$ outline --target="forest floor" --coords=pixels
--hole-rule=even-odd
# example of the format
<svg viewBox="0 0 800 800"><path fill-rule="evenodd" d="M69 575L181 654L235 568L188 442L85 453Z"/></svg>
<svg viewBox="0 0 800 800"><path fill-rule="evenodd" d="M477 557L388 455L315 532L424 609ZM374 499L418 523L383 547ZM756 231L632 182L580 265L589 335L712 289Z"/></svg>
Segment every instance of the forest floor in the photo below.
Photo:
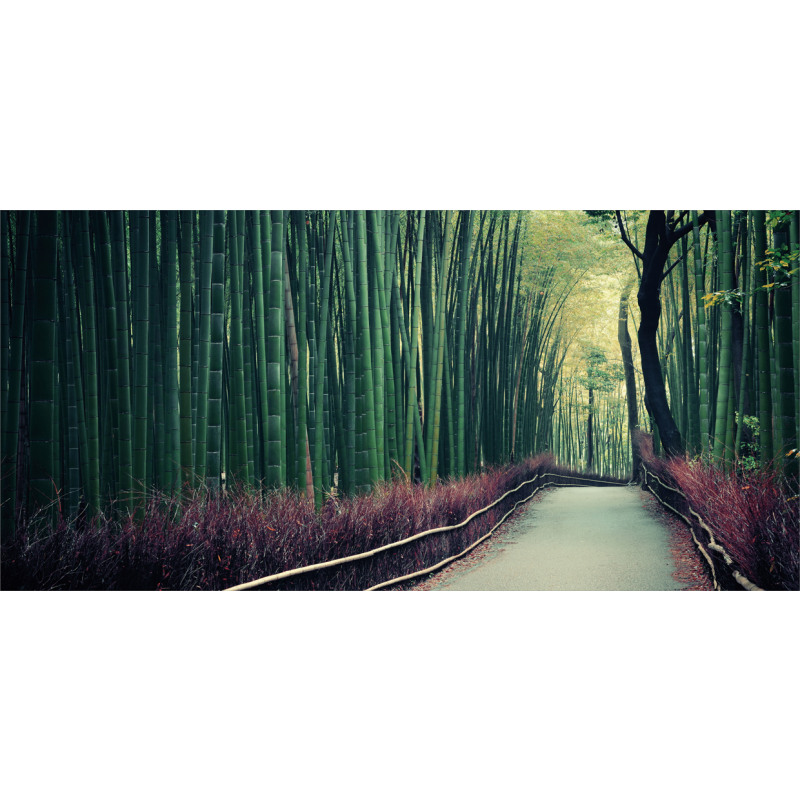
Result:
<svg viewBox="0 0 800 800"><path fill-rule="evenodd" d="M663 510L652 496L633 487L568 487L549 490L519 512L490 539L459 561L410 588L422 590L711 590L712 586L686 526Z"/></svg>

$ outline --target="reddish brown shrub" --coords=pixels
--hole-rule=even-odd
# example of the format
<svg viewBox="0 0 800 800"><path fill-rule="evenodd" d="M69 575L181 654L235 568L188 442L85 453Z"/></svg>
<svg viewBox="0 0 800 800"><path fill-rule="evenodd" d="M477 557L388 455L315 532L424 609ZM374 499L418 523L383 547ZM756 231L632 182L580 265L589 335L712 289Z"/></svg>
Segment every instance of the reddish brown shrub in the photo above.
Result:
<svg viewBox="0 0 800 800"><path fill-rule="evenodd" d="M713 531L715 540L722 545L743 575L763 589L796 590L800 589L800 515L798 511L798 499L785 481L780 471L773 468L724 471L712 465L681 459L662 460L654 457L650 437L642 434L638 439L644 463L664 484L683 493L685 499L673 491L653 485L653 490L686 515L690 506ZM720 559L720 568L726 568Z"/></svg>
<svg viewBox="0 0 800 800"><path fill-rule="evenodd" d="M23 525L16 540L5 547L2 560L2 588L7 589L124 589L217 590L301 566L359 553L409 537L419 531L457 523L540 472L556 470L567 477L577 474L557 467L550 455L541 455L521 463L429 487L397 483L382 485L369 495L328 502L318 514L306 499L290 491L263 493L233 490L217 497L199 490L186 499L152 497L141 520L106 518L68 523L63 519L43 533ZM267 586L274 589L361 589L435 563L460 551L492 527L513 504L529 494L534 486L528 485L458 531L433 535L383 554L340 567L328 568Z"/></svg>

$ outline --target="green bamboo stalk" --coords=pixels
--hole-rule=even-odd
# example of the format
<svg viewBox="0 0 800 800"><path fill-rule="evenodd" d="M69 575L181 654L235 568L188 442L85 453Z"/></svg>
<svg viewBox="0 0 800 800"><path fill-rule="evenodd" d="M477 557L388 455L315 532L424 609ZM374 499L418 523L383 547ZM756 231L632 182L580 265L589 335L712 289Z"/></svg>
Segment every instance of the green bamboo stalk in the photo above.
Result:
<svg viewBox="0 0 800 800"><path fill-rule="evenodd" d="M385 371L387 378L387 404L388 412L387 435L389 458L391 463L399 465L402 460L400 434L400 426L403 419L403 399L402 370L399 329L397 319L393 317L393 304L392 297L397 267L396 249L399 227L399 211L388 211L386 218L385 268L384 287L384 352L386 360Z"/></svg>
<svg viewBox="0 0 800 800"><path fill-rule="evenodd" d="M59 254L60 263L58 292L59 298L59 346L62 348L59 353L59 381L63 392L65 412L62 428L65 432L64 443L65 469L63 473L65 477L64 494L66 501L64 511L67 520L74 520L78 513L81 487L78 413L75 380L77 370L73 355L77 350L73 338L73 320L70 312L71 300L71 265L65 264L64 238L60 237L61 250Z"/></svg>
<svg viewBox="0 0 800 800"><path fill-rule="evenodd" d="M343 342L344 363L343 367L345 448L346 461L340 477L342 490L348 494L354 492L359 482L356 478L358 456L356 442L356 334L357 318L353 263L351 246L354 214L340 211L341 227L341 243L345 289L343 317L344 321Z"/></svg>
<svg viewBox="0 0 800 800"><path fill-rule="evenodd" d="M336 340L341 341L341 326L338 326L339 336L337 337L335 328L337 315L341 319L334 297L335 292L331 292L331 308L329 312L329 322L330 330L327 343L327 364L326 371L327 391L325 436L326 434L328 466L327 472L323 474L323 485L330 486L336 485L337 491L341 493L342 487L342 478L346 463L343 420L344 415L341 380L343 360ZM337 282L335 277L338 270L334 269L332 280L335 286ZM338 215L334 212L330 212L335 221ZM334 244L334 264L336 263Z"/></svg>
<svg viewBox="0 0 800 800"><path fill-rule="evenodd" d="M780 455L793 454L785 462L787 473L796 476L798 471L798 458L792 456L797 447L795 417L795 391L796 377L793 366L791 287L790 280L776 269L774 279L776 284L774 297L775 325L775 354L780 405L779 409L781 426ZM788 259L780 257L784 247L788 249L790 242L790 226L788 221L783 218L774 228L774 245L775 257L788 265Z"/></svg>
<svg viewBox="0 0 800 800"><path fill-rule="evenodd" d="M447 210L445 214L444 229L438 261L439 271L437 286L437 296L435 309L434 342L431 395L432 399L432 423L428 430L428 447L430 472L428 484L433 485L438 477L438 468L441 416L442 389L444 370L445 328L446 321L445 312L445 289L447 281L447 256L451 231L451 211Z"/></svg>
<svg viewBox="0 0 800 800"><path fill-rule="evenodd" d="M293 355L297 380L296 400L297 434L295 441L295 458L297 487L313 501L313 479L310 466L310 450L308 438L308 347L306 314L307 306L307 284L308 256L305 211L295 211L293 215L297 252L297 299L296 314L293 326L297 341L297 355Z"/></svg>
<svg viewBox="0 0 800 800"><path fill-rule="evenodd" d="M369 233L367 269L369 286L370 332L372 347L371 351L374 399L376 458L379 479L385 480L388 476L386 470L387 459L385 449L385 376L384 335L380 296L383 285L385 272L384 255L381 245L382 235L379 212L369 211L367 215L370 229Z"/></svg>
<svg viewBox="0 0 800 800"><path fill-rule="evenodd" d="M316 284L319 279L320 269L318 275L316 233L315 229L316 213L308 210L305 215L308 260L307 265L305 286L306 308L306 339L308 371L307 376L307 439L310 461L307 465L312 473L315 457L311 449L316 441L316 403L315 399L317 358L316 326L317 322L315 309L318 313L318 301L316 289Z"/></svg>
<svg viewBox="0 0 800 800"><path fill-rule="evenodd" d="M223 489L227 487L227 483L232 477L232 463L234 459L230 439L233 426L231 420L233 403L232 398L231 365L229 343L228 338L223 332L222 351L222 392L221 415L220 466L220 482ZM228 306L223 305L223 330L227 332L229 328L230 312ZM223 284L227 290L229 286L226 281L227 276L223 276ZM227 244L224 251L228 252Z"/></svg>
<svg viewBox="0 0 800 800"><path fill-rule="evenodd" d="M749 221L746 210L740 223L741 227L740 281L744 302L741 307L742 327L742 348L736 428L734 450L737 460L742 454L742 444L747 435L746 430L745 417L749 409L748 402L752 368L751 350L752 344L750 332L751 328L751 317L749 313L748 304L752 296L752 260L750 256L750 242L748 234Z"/></svg>
<svg viewBox="0 0 800 800"><path fill-rule="evenodd" d="M407 375L408 395L406 406L405 457L404 470L410 478L413 473L414 431L414 418L419 415L419 403L417 389L417 372L418 348L421 313L421 278L426 215L426 211L420 211L416 235L416 247L413 265L413 278L414 294L413 307L411 313L411 329L409 367ZM424 447L420 451L420 458L424 458ZM422 481L427 483L428 477L426 473Z"/></svg>
<svg viewBox="0 0 800 800"><path fill-rule="evenodd" d="M390 325L391 283L390 273L393 274L393 264L390 263L386 245L387 229L391 227L391 213L386 211L377 211L376 220L378 226L377 237L373 247L377 256L376 263L377 269L376 280L379 327L381 336L380 351L383 361L383 429L381 438L383 447L383 480L392 480L393 465L397 460L397 427L395 399L395 382L391 340L392 332Z"/></svg>
<svg viewBox="0 0 800 800"><path fill-rule="evenodd" d="M165 486L165 419L164 368L165 362L163 358L165 325L162 317L165 288L162 279L161 265L164 259L164 242L160 235L159 214L152 210L149 217L150 263L149 321L150 329L149 358L148 369L150 377L147 388L149 421L147 433L147 443L146 486L162 490Z"/></svg>
<svg viewBox="0 0 800 800"><path fill-rule="evenodd" d="M161 211L161 235L164 255L161 266L162 277L165 288L162 317L164 318L163 335L164 392L165 408L165 464L166 470L164 489L169 492L179 491L182 480L182 473L178 355L179 340L178 327L178 234L177 230L178 216L177 211Z"/></svg>
<svg viewBox="0 0 800 800"><path fill-rule="evenodd" d="M730 370L731 366L731 308L727 302L722 309L720 343L720 357L713 453L714 461L727 461L732 454L726 450L726 432L728 427ZM730 237L730 211L717 211L717 220L718 240L720 244L720 290L727 292L731 290L733 282L733 266Z"/></svg>
<svg viewBox="0 0 800 800"><path fill-rule="evenodd" d="M85 503L87 479L89 473L88 438L86 419L86 405L84 401L84 384L81 366L80 327L78 308L77 286L78 282L74 265L77 259L73 258L73 248L77 254L77 245L71 233L70 213L61 214L62 231L64 239L64 255L65 281L68 293L69 322L72 347L69 353L73 366L75 403L77 412L78 434L78 450L80 466L80 479L78 483L79 499Z"/></svg>
<svg viewBox="0 0 800 800"><path fill-rule="evenodd" d="M293 467L294 459L289 457L289 452L294 453L293 444L290 444L293 433L292 398L289 388L289 332L288 328L290 321L286 313L286 305L283 301L280 305L280 324L284 339L284 346L280 352L280 396L283 400L283 410L281 416L281 427L280 431L282 456L281 461L281 485L288 485L294 482ZM287 293L291 301L291 293L287 277L287 266L288 252L286 247L289 225L289 212L280 212L282 216L282 235L276 249L281 253L281 261L283 269L282 284L285 298ZM273 242L273 252L276 247Z"/></svg>
<svg viewBox="0 0 800 800"><path fill-rule="evenodd" d="M466 355L466 333L469 267L471 260L472 232L473 226L472 211L461 211L461 215L466 214L466 218L462 225L462 233L464 237L458 295L457 334L456 356L457 360L456 380L457 402L457 463L456 472L457 476L462 477L466 474L466 387L465 383Z"/></svg>
<svg viewBox="0 0 800 800"><path fill-rule="evenodd" d="M190 486L193 480L194 464L192 448L192 333L193 329L192 310L192 291L193 287L192 264L192 225L194 211L180 211L180 248L179 259L180 281L179 380L180 480L181 484Z"/></svg>
<svg viewBox="0 0 800 800"><path fill-rule="evenodd" d="M280 433L285 427L283 397L281 393L281 372L282 366L281 355L285 349L285 333L282 315L284 289L283 282L284 267L282 262L283 216L282 211L271 211L271 220L270 288L269 299L267 369L267 386L266 391L268 410L267 433L267 485L274 487L283 485L281 466L284 456L284 444Z"/></svg>
<svg viewBox="0 0 800 800"><path fill-rule="evenodd" d="M255 462L256 456L256 441L258 437L254 407L257 403L256 393L258 388L255 370L255 327L252 311L252 290L250 278L251 274L249 269L244 269L242 273L243 285L243 346L246 443L243 454L246 458L249 483L254 483L258 479ZM244 219L240 220L241 228L245 225Z"/></svg>
<svg viewBox="0 0 800 800"><path fill-rule="evenodd" d="M390 350L387 355L391 360L391 368L393 372L394 402L394 424L395 452L392 456L399 468L405 462L404 441L405 401L407 389L404 382L404 373L402 363L401 327L405 325L405 321L397 315L399 306L395 304L394 293L398 272L402 280L402 268L398 261L400 253L400 212L392 211L390 223L387 227L388 235L387 260L388 261L386 293L389 311Z"/></svg>
<svg viewBox="0 0 800 800"><path fill-rule="evenodd" d="M198 418L200 365L201 333L201 270L199 212L193 211L191 215L191 259L194 265L193 295L191 305L191 424L192 452L192 485L196 484L198 480L197 464L198 460Z"/></svg>
<svg viewBox="0 0 800 800"><path fill-rule="evenodd" d="M359 320L357 343L358 351L361 361L361 379L363 383L364 421L364 442L363 446L368 465L368 474L362 478L362 483L356 487L357 491L366 491L379 481L378 454L376 439L375 404L375 392L373 378L372 349L370 325L371 319L369 297L369 278L367 268L367 253L365 215L363 211L355 211L357 264L358 268L358 286Z"/></svg>
<svg viewBox="0 0 800 800"><path fill-rule="evenodd" d="M82 344L85 367L85 393L89 467L87 483L87 504L90 515L96 513L100 510L100 444L98 386L98 367L94 267L92 262L88 211L77 212L79 250L80 254L79 286L80 290L81 318L84 324Z"/></svg>
<svg viewBox="0 0 800 800"><path fill-rule="evenodd" d="M704 277L697 212L692 210L693 237L694 274L695 278L696 312L698 331L697 340L699 389L698 387L699 403L698 412L700 452L707 452L709 448L709 401L707 351L707 326L705 309L703 297L705 291L704 286Z"/></svg>
<svg viewBox="0 0 800 800"><path fill-rule="evenodd" d="M95 251L99 256L100 279L98 288L102 288L102 305L105 330L100 371L106 398L105 407L108 420L106 442L111 446L112 458L111 468L102 470L105 485L103 489L107 497L116 497L118 492L119 458L119 379L116 341L117 331L117 303L116 303L109 228L106 212L99 211L93 213L95 241Z"/></svg>
<svg viewBox="0 0 800 800"><path fill-rule="evenodd" d="M682 336L683 354L683 381L685 396L684 402L687 409L687 427L685 438L693 452L699 448L700 434L700 421L699 400L694 381L695 367L694 348L692 338L691 299L689 287L688 244L686 238L682 238L680 243L681 249L681 291L683 318L683 332Z"/></svg>
<svg viewBox="0 0 800 800"><path fill-rule="evenodd" d="M221 487L222 456L223 390L223 345L225 336L224 319L225 294L224 277L225 253L225 211L215 210L213 220L213 251L211 269L210 340L209 349L209 368L207 410L206 482L211 491L218 491Z"/></svg>
<svg viewBox="0 0 800 800"><path fill-rule="evenodd" d="M118 423L119 440L118 445L119 461L117 478L118 494L123 508L129 512L132 508L132 463L133 459L131 433L131 365L128 275L126 250L124 239L124 217L121 211L108 212L110 224L111 252L114 286L116 335L115 340L117 367Z"/></svg>
<svg viewBox="0 0 800 800"><path fill-rule="evenodd" d="M197 369L196 436L194 459L195 482L200 483L206 481L207 476L211 345L212 315L212 280L214 241L214 211L201 211L199 217L199 289L198 293L199 331L199 353Z"/></svg>
<svg viewBox="0 0 800 800"><path fill-rule="evenodd" d="M300 480L304 480L303 465L300 461L300 451L299 447L300 435L298 430L300 395L300 352L299 337L293 292L297 286L297 245L292 260L288 244L288 236L292 229L297 227L293 223L294 215L287 211L287 247L284 262L284 311L286 326L287 350L291 395L286 397L287 440L286 444L287 480L293 486L299 488Z"/></svg>
<svg viewBox="0 0 800 800"><path fill-rule="evenodd" d="M415 381L416 365L411 357L412 347L409 341L405 323L401 320L406 316L400 291L398 285L393 283L393 304L396 310L396 314L401 321L399 326L401 338L403 356L402 360L406 378L406 382L411 393L411 387L416 385ZM428 470L426 461L424 440L417 396L415 389L413 395L413 403L409 405L410 414L412 419L412 444L416 442L420 468L420 479L423 484L427 483ZM405 471L407 477L411 480L412 474L410 469ZM406 454L408 458L412 458L413 448L410 453Z"/></svg>
<svg viewBox="0 0 800 800"><path fill-rule="evenodd" d="M228 482L246 483L250 480L248 475L244 363L243 322L243 266L240 260L238 243L240 218L237 211L229 211L227 215L229 230L230 260L230 290L231 304L229 349L231 371L232 413L230 474L226 475Z"/></svg>
<svg viewBox="0 0 800 800"><path fill-rule="evenodd" d="M318 509L322 506L324 486L323 481L324 435L323 412L326 366L325 359L321 359L315 377L316 382L315 393L315 398L317 405L317 411L315 435L315 463L313 472L315 504ZM330 292L334 237L335 229L335 215L331 214L328 221L325 249L325 257L322 278L322 294L320 306L320 319L319 338L320 346L326 345L329 337L328 326L330 307Z"/></svg>
<svg viewBox="0 0 800 800"><path fill-rule="evenodd" d="M4 420L7 412L8 396L9 387L8 382L9 354L10 350L11 286L11 265L9 239L10 233L10 211L0 212L0 259L2 263L0 270L1 274L0 289L0 388L0 413Z"/></svg>
<svg viewBox="0 0 800 800"><path fill-rule="evenodd" d="M251 248L250 274L255 310L255 352L258 387L257 397L258 401L255 411L259 433L260 455L257 472L260 477L266 477L266 431L269 415L267 392L268 380L266 326L265 314L264 267L262 260L262 244L261 217L263 212L255 211L248 213Z"/></svg>
<svg viewBox="0 0 800 800"><path fill-rule="evenodd" d="M3 437L3 466L1 482L3 503L2 529L13 537L16 520L17 476L20 468L17 460L22 382L23 349L23 337L25 325L26 294L28 279L29 248L31 212L23 211L17 213L16 261L13 278L13 292L11 305L12 317L10 328L10 342L7 411L4 416Z"/></svg>
<svg viewBox="0 0 800 800"><path fill-rule="evenodd" d="M425 244L423 250L420 300L421 320L420 337L421 335L420 348L421 358L418 381L426 446L426 458L430 458L431 450L429 445L430 429L433 422L433 378L432 374L433 370L435 338L435 329L433 305L435 301L435 260L436 246L434 233L438 233L440 222L437 212L432 212L425 233Z"/></svg>
<svg viewBox="0 0 800 800"><path fill-rule="evenodd" d="M795 380L800 373L800 259L798 255L800 251L800 211L796 210L791 213L790 224L790 252L796 257L794 261L789 262L789 266L793 273L791 279L792 335L794 372ZM795 447L800 446L800 394L795 383L794 389L795 403Z"/></svg>
<svg viewBox="0 0 800 800"><path fill-rule="evenodd" d="M39 211L37 215L37 223L32 262L32 280L36 288L32 305L33 318L32 331L30 389L30 457L28 506L30 514L52 502L57 495L53 479L56 459L53 414L56 390L57 272L57 238L58 214L54 211Z"/></svg>

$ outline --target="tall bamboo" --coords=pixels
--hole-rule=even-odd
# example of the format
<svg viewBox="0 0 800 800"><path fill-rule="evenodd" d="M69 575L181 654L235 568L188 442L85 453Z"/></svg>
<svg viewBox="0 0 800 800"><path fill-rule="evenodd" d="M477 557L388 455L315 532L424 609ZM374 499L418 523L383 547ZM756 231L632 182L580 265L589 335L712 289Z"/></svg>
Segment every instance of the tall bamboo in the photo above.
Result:
<svg viewBox="0 0 800 800"><path fill-rule="evenodd" d="M324 390L326 370L326 360L322 358L316 373L315 397L317 406L316 411L315 446L314 445L315 461L313 473L315 502L317 509L322 505L323 493L326 488L323 481L324 441L324 424L322 419L324 410ZM331 273L335 227L335 215L331 213L328 223L326 239L324 264L322 276L322 295L320 303L320 320L319 337L320 347L327 345L328 335Z"/></svg>
<svg viewBox="0 0 800 800"><path fill-rule="evenodd" d="M362 366L364 414L364 435L363 444L368 472L363 476L361 485L356 488L365 491L377 482L379 478L375 415L375 392L373 379L372 349L370 323L372 319L370 312L365 216L363 211L356 211L355 217L356 231L356 245L358 273L358 287L359 321L357 344Z"/></svg>
<svg viewBox="0 0 800 800"><path fill-rule="evenodd" d="M456 415L458 428L457 439L457 475L462 476L466 474L466 384L466 340L468 289L469 270L471 261L472 234L473 222L472 211L460 212L467 215L462 225L464 240L460 270L460 280L458 292L458 327L456 351L457 365L456 375L457 407Z"/></svg>
<svg viewBox="0 0 800 800"><path fill-rule="evenodd" d="M413 469L414 435L414 422L419 413L419 404L417 388L417 369L418 351L421 311L420 305L421 285L421 272L426 216L426 211L420 211L416 235L416 245L413 263L413 278L414 294L413 307L411 311L411 329L408 380L408 396L406 405L405 460L404 468L407 475L411 477ZM427 475L423 475L423 481L427 481Z"/></svg>
<svg viewBox="0 0 800 800"><path fill-rule="evenodd" d="M230 291L231 303L229 351L231 356L232 420L230 474L226 476L229 483L233 480L246 484L249 478L248 474L244 364L243 322L243 266L238 247L239 215L237 211L229 211L227 215L230 242Z"/></svg>
<svg viewBox="0 0 800 800"><path fill-rule="evenodd" d="M150 291L149 238L149 212L130 212L136 219L137 232L133 251L132 280L133 288L132 301L134 362L133 397L134 428L133 433L133 490L143 496L146 486L147 464L147 430L149 417L148 398L149 296Z"/></svg>
<svg viewBox="0 0 800 800"><path fill-rule="evenodd" d="M37 213L32 266L32 278L36 288L32 308L33 316L31 354L30 398L30 461L28 504L31 514L38 506L47 504L55 498L57 488L53 479L55 471L55 435L52 412L56 393L57 265L57 211L41 211Z"/></svg>
<svg viewBox="0 0 800 800"><path fill-rule="evenodd" d="M707 327L704 300L704 278L699 229L697 213L695 209L691 212L693 228L693 246L695 289L696 301L695 307L697 320L697 355L699 384L698 388L699 402L698 415L700 452L708 451L709 445L709 421L708 416L709 394L707 379Z"/></svg>
<svg viewBox="0 0 800 800"><path fill-rule="evenodd" d="M164 311L166 319L164 328L165 394L165 444L167 467L165 487L168 491L175 491L180 487L182 462L181 453L179 384L178 365L178 299L177 292L178 266L177 253L178 245L177 222L177 211L162 212L162 223L161 234L165 249L165 258L162 264L162 271L166 288Z"/></svg>
<svg viewBox="0 0 800 800"><path fill-rule="evenodd" d="M98 365L94 271L89 234L89 211L78 212L77 222L80 259L78 284L80 289L81 318L83 322L83 345L85 369L85 390L89 467L87 501L90 513L96 513L100 507L100 446L98 380Z"/></svg>
<svg viewBox="0 0 800 800"><path fill-rule="evenodd" d="M439 267L435 313L433 352L433 364L431 374L432 417L428 438L429 481L432 485L438 475L438 467L440 436L442 392L444 369L445 333L445 289L447 278L447 261L451 229L451 211L445 211L444 230L438 259Z"/></svg>
<svg viewBox="0 0 800 800"><path fill-rule="evenodd" d="M212 275L213 267L215 211L201 211L199 221L199 294L197 308L200 317L199 326L199 355L197 369L196 438L194 468L197 482L205 482L207 474L208 452L209 412L212 323Z"/></svg>
<svg viewBox="0 0 800 800"><path fill-rule="evenodd" d="M194 465L192 443L192 330L192 291L193 287L192 264L192 227L194 212L188 211L180 211L180 251L179 258L180 280L180 321L179 344L180 351L179 406L180 450L180 482L187 485L193 481Z"/></svg>
<svg viewBox="0 0 800 800"><path fill-rule="evenodd" d="M23 211L16 214L17 227L16 256L11 307L10 353L8 361L8 387L7 410L4 416L3 435L3 466L1 482L3 503L2 529L13 535L16 520L15 507L17 495L17 481L18 467L17 460L22 386L23 344L28 273L31 212Z"/></svg>
<svg viewBox="0 0 800 800"><path fill-rule="evenodd" d="M725 448L729 410L729 393L731 358L731 308L727 301L723 306L721 320L719 379L717 395L713 450L713 456L716 461L727 460L731 455ZM717 211L717 220L718 240L720 244L720 291L727 292L731 290L733 279L733 266L730 237L730 211Z"/></svg>
<svg viewBox="0 0 800 800"><path fill-rule="evenodd" d="M267 485L274 487L282 485L281 465L284 458L283 445L281 433L285 427L283 398L281 392L281 372L282 364L281 355L285 349L285 333L282 314L284 289L283 282L284 267L282 262L283 218L283 211L271 211L271 240L269 309L267 321L268 327L267 399L268 411L267 436Z"/></svg>
<svg viewBox="0 0 800 800"><path fill-rule="evenodd" d="M793 366L791 287L790 279L785 277L787 271L778 271L784 264L789 265L784 253L784 247L788 250L790 241L790 226L788 221L783 219L774 228L774 248L776 260L774 279L776 284L774 299L775 321L775 351L779 396L782 440L780 444L782 456L797 449L795 418L795 404L796 378ZM787 473L797 476L798 459L793 457L786 460Z"/></svg>
<svg viewBox="0 0 800 800"><path fill-rule="evenodd" d="M219 489L222 469L223 361L223 346L225 331L224 309L225 305L224 280L225 252L225 211L215 210L213 221L213 251L211 269L211 289L209 367L207 412L208 420L207 424L206 483L212 491Z"/></svg>

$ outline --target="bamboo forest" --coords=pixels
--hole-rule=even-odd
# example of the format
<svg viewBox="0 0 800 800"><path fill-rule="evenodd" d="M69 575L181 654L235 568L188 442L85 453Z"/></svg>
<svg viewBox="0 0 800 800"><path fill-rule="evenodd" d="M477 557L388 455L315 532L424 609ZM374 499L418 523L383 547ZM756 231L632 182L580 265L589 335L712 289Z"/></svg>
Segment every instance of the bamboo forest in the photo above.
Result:
<svg viewBox="0 0 800 800"><path fill-rule="evenodd" d="M621 491L680 529L685 551L705 589L798 589L798 443L800 439L800 301L798 211L449 211L75 211L2 211L2 589L335 589L416 588L487 538L508 517L535 521L558 492L589 498Z"/></svg>

